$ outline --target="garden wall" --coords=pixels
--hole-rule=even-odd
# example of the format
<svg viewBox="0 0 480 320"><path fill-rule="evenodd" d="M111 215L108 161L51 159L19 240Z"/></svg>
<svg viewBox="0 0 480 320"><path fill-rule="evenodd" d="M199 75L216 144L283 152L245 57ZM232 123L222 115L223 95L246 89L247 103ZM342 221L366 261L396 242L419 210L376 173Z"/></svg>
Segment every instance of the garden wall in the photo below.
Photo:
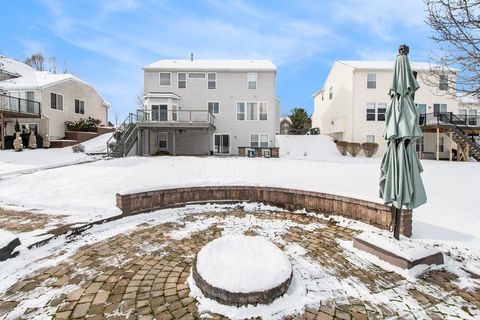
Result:
<svg viewBox="0 0 480 320"><path fill-rule="evenodd" d="M170 189L164 189L128 194L116 194L117 205L122 211L122 215L128 215L152 211L169 207L195 203L244 201L265 203L291 210L305 210L326 214L338 215L357 220L373 225L382 229L388 229L391 221L391 207L383 204L341 196L323 193L281 188L254 186L212 186L208 187L194 187ZM412 210L404 210L402 216L401 233L406 236L411 236L412 230Z"/></svg>

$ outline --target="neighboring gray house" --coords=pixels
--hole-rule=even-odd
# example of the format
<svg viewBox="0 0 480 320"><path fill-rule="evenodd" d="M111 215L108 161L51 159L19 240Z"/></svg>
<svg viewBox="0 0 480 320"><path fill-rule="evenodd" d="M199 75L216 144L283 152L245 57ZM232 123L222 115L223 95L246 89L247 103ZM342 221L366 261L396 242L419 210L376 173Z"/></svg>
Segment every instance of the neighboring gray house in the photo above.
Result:
<svg viewBox="0 0 480 320"><path fill-rule="evenodd" d="M95 89L90 85L72 74L53 74L46 71L38 71L21 62L6 57L0 56L0 84L0 112L3 118L2 135L13 135L15 122L18 118L20 126L36 132L42 136L48 135L52 140L65 138L65 121L76 121L82 118L85 119L89 117L100 119L102 125L108 125L108 111L109 105Z"/></svg>
<svg viewBox="0 0 480 320"><path fill-rule="evenodd" d="M144 109L138 111L137 132L138 139L136 153L142 155L168 154L173 155L237 155L239 147L261 147L266 148L275 146L275 135L278 131L280 118L279 111L279 102L276 98L276 67L271 61L261 60L161 60L144 67Z"/></svg>

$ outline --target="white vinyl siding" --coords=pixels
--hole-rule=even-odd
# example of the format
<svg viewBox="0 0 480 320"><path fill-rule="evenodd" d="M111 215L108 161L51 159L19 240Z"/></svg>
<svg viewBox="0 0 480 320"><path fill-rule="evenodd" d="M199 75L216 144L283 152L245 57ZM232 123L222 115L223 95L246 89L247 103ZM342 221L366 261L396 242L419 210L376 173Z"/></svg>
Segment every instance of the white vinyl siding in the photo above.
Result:
<svg viewBox="0 0 480 320"><path fill-rule="evenodd" d="M59 110L63 110L63 96L59 94L51 92L50 94L51 102L51 109Z"/></svg>
<svg viewBox="0 0 480 320"><path fill-rule="evenodd" d="M188 76L190 80L191 79L205 79L205 77L206 77L204 72L189 72Z"/></svg>
<svg viewBox="0 0 480 320"><path fill-rule="evenodd" d="M160 72L159 75L160 86L170 86L171 84L171 73L169 72Z"/></svg>

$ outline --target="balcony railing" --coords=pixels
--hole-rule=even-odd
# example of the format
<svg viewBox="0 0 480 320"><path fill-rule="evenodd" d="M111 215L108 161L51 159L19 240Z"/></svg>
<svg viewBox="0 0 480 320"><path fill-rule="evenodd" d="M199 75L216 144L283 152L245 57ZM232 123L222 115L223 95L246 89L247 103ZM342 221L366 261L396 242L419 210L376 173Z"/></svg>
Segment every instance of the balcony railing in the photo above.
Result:
<svg viewBox="0 0 480 320"><path fill-rule="evenodd" d="M476 128L480 127L480 116L461 115L455 114L451 112L433 112L435 113L419 114L419 125L431 125L452 124L458 127L465 127Z"/></svg>
<svg viewBox="0 0 480 320"><path fill-rule="evenodd" d="M215 117L212 113L206 110L184 110L166 109L161 110L151 110L147 111L141 110L137 110L138 122L158 123L173 124L177 123L180 124L205 124L214 125Z"/></svg>
<svg viewBox="0 0 480 320"><path fill-rule="evenodd" d="M31 116L40 116L40 102L11 96L3 94L0 94L0 111L23 114Z"/></svg>

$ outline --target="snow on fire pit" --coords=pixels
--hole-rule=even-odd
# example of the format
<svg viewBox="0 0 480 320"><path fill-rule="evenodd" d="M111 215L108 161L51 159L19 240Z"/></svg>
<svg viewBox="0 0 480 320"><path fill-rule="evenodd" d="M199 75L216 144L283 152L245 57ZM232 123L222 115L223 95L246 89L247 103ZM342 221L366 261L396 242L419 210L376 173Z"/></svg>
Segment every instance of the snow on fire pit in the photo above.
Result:
<svg viewBox="0 0 480 320"><path fill-rule="evenodd" d="M213 299L223 304L240 306L250 304L269 304L286 292L292 280L292 268L287 256L273 243L260 236L240 236L227 236L216 239L209 243L199 251L193 263L192 274L196 284L206 297Z"/></svg>

